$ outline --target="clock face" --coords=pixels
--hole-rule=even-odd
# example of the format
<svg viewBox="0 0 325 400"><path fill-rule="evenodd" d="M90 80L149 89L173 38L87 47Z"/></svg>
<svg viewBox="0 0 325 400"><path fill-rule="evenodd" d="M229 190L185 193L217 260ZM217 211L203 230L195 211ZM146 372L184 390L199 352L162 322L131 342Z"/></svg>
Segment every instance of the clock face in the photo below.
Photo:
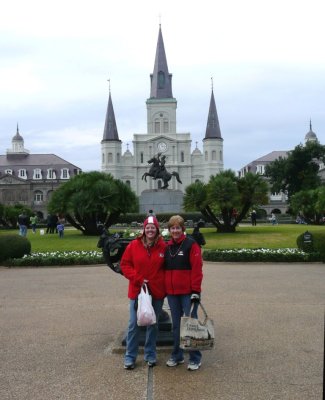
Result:
<svg viewBox="0 0 325 400"><path fill-rule="evenodd" d="M161 152L165 152L167 149L167 144L164 142L159 142L157 146L159 151Z"/></svg>

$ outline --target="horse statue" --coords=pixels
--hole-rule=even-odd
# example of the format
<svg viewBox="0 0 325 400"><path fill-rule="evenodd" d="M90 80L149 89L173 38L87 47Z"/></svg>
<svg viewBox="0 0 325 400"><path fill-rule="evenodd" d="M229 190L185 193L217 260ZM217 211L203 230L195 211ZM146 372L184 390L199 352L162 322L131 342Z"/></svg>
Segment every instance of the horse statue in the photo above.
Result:
<svg viewBox="0 0 325 400"><path fill-rule="evenodd" d="M168 188L169 184L168 183L174 175L178 182L182 184L182 182L180 179L179 174L175 171L174 171L170 173L166 170L165 166L165 162L166 156L162 156L160 160L160 157L161 153L158 153L157 157L154 157L149 160L148 161L149 164L152 164L149 170L149 172L145 172L142 176L142 180L144 179L147 183L147 178L148 176L153 178L154 180L158 179L162 179L164 183L164 184L161 189L165 189Z"/></svg>

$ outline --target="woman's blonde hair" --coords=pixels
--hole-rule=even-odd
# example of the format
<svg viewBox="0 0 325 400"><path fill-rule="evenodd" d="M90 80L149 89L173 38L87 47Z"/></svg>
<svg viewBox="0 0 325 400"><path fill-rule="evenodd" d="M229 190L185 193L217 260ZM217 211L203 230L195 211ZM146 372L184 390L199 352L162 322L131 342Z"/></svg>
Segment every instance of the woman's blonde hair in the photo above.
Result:
<svg viewBox="0 0 325 400"><path fill-rule="evenodd" d="M173 215L169 220L167 225L168 229L169 230L172 226L177 225L181 226L183 231L185 230L185 226L184 219L179 215Z"/></svg>

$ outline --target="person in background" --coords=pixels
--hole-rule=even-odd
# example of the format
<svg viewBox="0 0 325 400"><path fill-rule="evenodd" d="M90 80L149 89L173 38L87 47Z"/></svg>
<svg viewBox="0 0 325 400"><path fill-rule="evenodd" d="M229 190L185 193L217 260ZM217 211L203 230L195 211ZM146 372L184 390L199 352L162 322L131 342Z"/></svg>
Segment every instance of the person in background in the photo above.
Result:
<svg viewBox="0 0 325 400"><path fill-rule="evenodd" d="M272 225L276 225L277 223L276 215L273 213L271 215L271 219Z"/></svg>
<svg viewBox="0 0 325 400"><path fill-rule="evenodd" d="M18 217L19 235L25 237L26 237L27 233L28 226L29 220L29 219L25 211L23 210L21 214Z"/></svg>
<svg viewBox="0 0 325 400"><path fill-rule="evenodd" d="M252 210L251 216L251 220L252 226L256 226L257 218L257 214L255 210Z"/></svg>
<svg viewBox="0 0 325 400"><path fill-rule="evenodd" d="M204 236L200 231L201 224L200 221L199 222L195 224L194 228L190 236L197 242L200 247L204 246L206 243Z"/></svg>
<svg viewBox="0 0 325 400"><path fill-rule="evenodd" d="M37 217L34 213L30 218L30 222L32 229L32 231L35 235L36 231Z"/></svg>
<svg viewBox="0 0 325 400"><path fill-rule="evenodd" d="M138 353L140 328L137 324L137 301L142 285L146 283L152 298L152 304L156 314L157 323L161 312L165 295L164 274L164 258L166 245L159 233L159 225L158 221L154 215L149 215L144 222L144 228L141 235L129 243L124 252L120 262L120 266L123 274L129 281L128 289L129 305L129 320L126 338L126 350L124 358L124 368L130 370L134 369ZM147 363L149 367L155 367L157 360L156 347L156 343L158 331L158 323L146 327L146 337L144 347L144 359Z"/></svg>
<svg viewBox="0 0 325 400"><path fill-rule="evenodd" d="M59 238L63 238L64 234L64 225L61 221L57 226L56 228L58 233Z"/></svg>
<svg viewBox="0 0 325 400"><path fill-rule="evenodd" d="M172 239L167 243L167 247L165 253L165 286L172 319L174 343L172 353L166 364L169 367L175 367L180 364L184 364L184 356L183 351L180 347L180 322L183 315L190 315L194 318L198 318L197 311L201 296L201 285L203 277L202 267L203 263L200 247L195 240L185 235L185 227L184 220L179 214L171 217L168 223L168 229ZM200 351L189 351L189 362L187 369L191 371L199 370L201 364L201 360L202 356Z"/></svg>

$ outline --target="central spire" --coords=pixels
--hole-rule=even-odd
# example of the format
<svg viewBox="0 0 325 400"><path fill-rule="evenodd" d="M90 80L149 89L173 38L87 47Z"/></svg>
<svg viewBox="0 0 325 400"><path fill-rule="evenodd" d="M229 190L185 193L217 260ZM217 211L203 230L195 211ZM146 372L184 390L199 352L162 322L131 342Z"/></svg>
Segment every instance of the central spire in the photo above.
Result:
<svg viewBox="0 0 325 400"><path fill-rule="evenodd" d="M211 95L209 111L207 125L205 139L217 138L220 139L222 138L220 128L219 122L216 105L214 96L213 87L213 79L211 78L212 89L211 90Z"/></svg>
<svg viewBox="0 0 325 400"><path fill-rule="evenodd" d="M150 98L162 99L169 98L173 98L172 91L172 74L169 73L162 34L161 25L159 25L159 32L155 60L154 68L153 72L150 76L151 80L151 89Z"/></svg>

